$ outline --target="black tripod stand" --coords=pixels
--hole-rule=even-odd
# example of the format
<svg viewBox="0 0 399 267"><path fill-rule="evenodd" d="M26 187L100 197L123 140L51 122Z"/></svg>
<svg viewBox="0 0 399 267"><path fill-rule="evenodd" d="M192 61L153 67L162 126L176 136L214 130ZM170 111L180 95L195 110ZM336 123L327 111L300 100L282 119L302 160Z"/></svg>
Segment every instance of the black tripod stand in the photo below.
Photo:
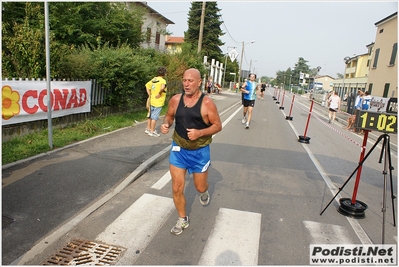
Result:
<svg viewBox="0 0 399 267"><path fill-rule="evenodd" d="M385 133L380 136L370 150L360 162L356 168L349 177L343 185L341 186L336 194L330 201L320 214L321 216L327 208L342 190L359 168L361 166L381 140L384 140L381 151L379 162L381 164L383 156L384 158L384 167L383 174L384 178L382 211L383 213L382 242L384 245L385 237L385 224L386 202L387 180L388 169L389 171L390 179L391 195L393 214L393 224L396 228L395 212L394 203L396 196L394 196L392 178L392 170L394 169L392 166L390 150L390 136ZM347 215L353 217L364 218L364 211L368 206L359 201L358 203L348 205L347 199L341 199L340 202L341 205L338 211L342 214Z"/></svg>

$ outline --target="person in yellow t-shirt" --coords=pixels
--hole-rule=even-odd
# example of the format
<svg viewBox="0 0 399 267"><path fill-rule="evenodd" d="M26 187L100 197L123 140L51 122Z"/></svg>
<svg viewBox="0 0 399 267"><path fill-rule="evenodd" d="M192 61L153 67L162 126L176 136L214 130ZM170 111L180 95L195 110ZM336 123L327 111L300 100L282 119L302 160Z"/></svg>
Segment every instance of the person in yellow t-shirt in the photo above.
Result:
<svg viewBox="0 0 399 267"><path fill-rule="evenodd" d="M164 105L166 97L166 89L167 91L166 82L164 78L166 74L166 67L159 67L157 72L158 76L152 79L145 85L147 93L148 93L147 108L149 112L147 116L148 118L147 127L145 131L149 136L156 137L160 136L155 129L156 123L160 115L161 110Z"/></svg>

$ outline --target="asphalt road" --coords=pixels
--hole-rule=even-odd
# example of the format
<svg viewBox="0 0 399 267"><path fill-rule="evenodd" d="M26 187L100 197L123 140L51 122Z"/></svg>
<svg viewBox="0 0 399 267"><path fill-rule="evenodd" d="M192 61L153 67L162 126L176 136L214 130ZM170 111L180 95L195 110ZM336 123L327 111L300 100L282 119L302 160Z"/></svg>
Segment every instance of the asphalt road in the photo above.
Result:
<svg viewBox="0 0 399 267"><path fill-rule="evenodd" d="M246 130L241 123L242 113L239 94L227 92L212 96L219 109L224 126L222 131L216 135L211 146L212 162L209 181L210 185L211 204L205 208L200 205L190 175L186 177L187 210L191 219L190 226L181 236L172 236L169 231L178 218L171 199L170 182L167 178L168 168L168 150L171 134L152 139L144 134L145 124L140 124L78 144L33 160L3 169L3 215L16 220L3 228L2 264L40 264L74 238L115 245L126 250L116 264L127 265L309 265L309 244L381 244L383 224L385 244L397 244L397 228L393 226L390 191L387 192L387 207L385 219L381 211L384 185L383 164L379 163L381 146L378 146L363 165L357 198L368 205L365 219L353 219L336 212L339 205L336 200L320 215L322 211L358 165L363 137L343 129L345 116L341 115L337 122L329 124L325 107L316 104L308 122L310 100L305 97L296 96L292 112L293 121L284 119L289 114L292 95L285 95L283 110L272 98L273 90L269 88L263 100L257 100L250 129ZM391 145L394 196L397 194L397 136L392 134ZM355 176L343 189L339 197L352 198ZM371 148L380 133L370 133L366 151ZM305 135L310 138L308 145L298 142L298 135ZM221 247L225 250L213 256Z"/></svg>

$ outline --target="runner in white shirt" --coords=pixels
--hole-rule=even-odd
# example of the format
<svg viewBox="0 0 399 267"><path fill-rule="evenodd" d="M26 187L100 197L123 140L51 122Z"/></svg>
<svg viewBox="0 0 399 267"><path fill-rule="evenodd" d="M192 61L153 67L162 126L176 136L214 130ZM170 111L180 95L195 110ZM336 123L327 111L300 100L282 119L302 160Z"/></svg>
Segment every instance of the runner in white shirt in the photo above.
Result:
<svg viewBox="0 0 399 267"><path fill-rule="evenodd" d="M340 103L341 101L339 96L338 95L337 91L334 91L332 95L330 97L328 101L329 101L329 123L333 123L331 122L334 121L336 116L336 112L338 112L340 108Z"/></svg>

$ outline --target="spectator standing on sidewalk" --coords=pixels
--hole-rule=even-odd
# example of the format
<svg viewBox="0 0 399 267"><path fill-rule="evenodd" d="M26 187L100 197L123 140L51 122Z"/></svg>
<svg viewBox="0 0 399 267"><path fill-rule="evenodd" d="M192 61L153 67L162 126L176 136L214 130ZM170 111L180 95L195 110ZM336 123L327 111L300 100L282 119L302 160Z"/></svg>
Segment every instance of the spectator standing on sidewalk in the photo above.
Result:
<svg viewBox="0 0 399 267"><path fill-rule="evenodd" d="M158 76L153 78L153 79L146 83L145 87L149 97L149 103L147 102L147 108L149 109L147 125L145 132L150 136L154 137L158 137L160 136L155 129L156 123L160 115L162 108L164 105L166 97L166 81L164 78L166 74L166 67L159 67L157 73Z"/></svg>
<svg viewBox="0 0 399 267"><path fill-rule="evenodd" d="M341 101L339 96L338 95L337 91L333 91L333 92L329 99L328 98L329 106L329 123L331 123L335 120L336 114L340 109L340 107Z"/></svg>
<svg viewBox="0 0 399 267"><path fill-rule="evenodd" d="M208 79L207 84L207 92L208 96L212 93L213 89L213 81L211 75Z"/></svg>
<svg viewBox="0 0 399 267"><path fill-rule="evenodd" d="M210 195L208 192L208 169L211 163L210 158L210 144L212 141L212 135L222 130L222 124L216 106L210 97L203 94L200 90L202 80L199 70L191 68L185 71L183 77L183 84L184 92L176 95L171 98L169 102L168 109L161 127L161 132L164 134L168 133L170 128L175 120L175 128L172 137L172 143L169 160L169 167L172 180L172 184L173 200L179 216L177 223L171 230L172 234L177 235L181 234L185 228L189 227L189 220L186 210L186 199L184 193L186 172L192 173L195 187L200 194L199 199L201 205L206 206L210 200Z"/></svg>
<svg viewBox="0 0 399 267"><path fill-rule="evenodd" d="M360 110L361 109L361 105L363 101L363 95L364 95L363 91L359 90L358 89L357 95L355 99L355 103L354 107L355 109L354 114L348 117L347 121L348 123L345 129L348 130L350 130L353 126L355 122L356 118L356 110ZM356 129L353 130L356 131Z"/></svg>
<svg viewBox="0 0 399 267"><path fill-rule="evenodd" d="M244 93L243 102L244 107L243 112L243 116L242 123L245 124L245 129L249 129L252 116L252 112L255 102L257 92L258 88L257 84L255 80L256 78L256 74L251 73L249 76L249 81L246 81L241 88L241 91Z"/></svg>
<svg viewBox="0 0 399 267"><path fill-rule="evenodd" d="M370 107L370 103L372 98L368 91L367 90L364 94L361 107L362 110L368 110Z"/></svg>

